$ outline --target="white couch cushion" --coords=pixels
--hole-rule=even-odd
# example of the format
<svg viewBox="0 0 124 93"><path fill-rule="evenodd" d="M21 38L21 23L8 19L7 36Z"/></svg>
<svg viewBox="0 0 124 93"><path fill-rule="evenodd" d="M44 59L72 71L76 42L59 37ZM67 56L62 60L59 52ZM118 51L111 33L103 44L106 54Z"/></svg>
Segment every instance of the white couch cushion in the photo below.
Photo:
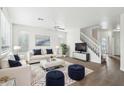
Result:
<svg viewBox="0 0 124 93"><path fill-rule="evenodd" d="M10 67L8 61L9 60L15 60L15 58L13 54L14 53L10 53L2 59L0 61L0 67L1 69L8 68Z"/></svg>
<svg viewBox="0 0 124 93"><path fill-rule="evenodd" d="M8 55L8 59L11 60L15 60L15 58L13 54L9 54L11 55Z"/></svg>
<svg viewBox="0 0 124 93"><path fill-rule="evenodd" d="M42 49L41 51L42 55L45 55L46 53L46 49Z"/></svg>
<svg viewBox="0 0 124 93"><path fill-rule="evenodd" d="M27 65L26 60L20 60L20 63L23 65L21 66Z"/></svg>
<svg viewBox="0 0 124 93"><path fill-rule="evenodd" d="M31 57L31 61L32 60L42 59L40 58L44 55L35 55Z"/></svg>
<svg viewBox="0 0 124 93"><path fill-rule="evenodd" d="M8 61L8 59L2 59L0 63L1 69L8 68L10 67Z"/></svg>
<svg viewBox="0 0 124 93"><path fill-rule="evenodd" d="M43 58L48 58L54 55L52 54L47 54L43 55L35 55L31 57L31 60L39 60Z"/></svg>

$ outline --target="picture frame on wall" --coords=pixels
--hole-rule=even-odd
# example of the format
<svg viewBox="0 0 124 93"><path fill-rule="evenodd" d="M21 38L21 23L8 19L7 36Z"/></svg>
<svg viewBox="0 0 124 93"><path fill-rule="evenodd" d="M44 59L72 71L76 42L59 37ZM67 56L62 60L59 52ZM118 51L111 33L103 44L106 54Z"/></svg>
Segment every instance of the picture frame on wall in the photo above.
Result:
<svg viewBox="0 0 124 93"><path fill-rule="evenodd" d="M50 46L50 36L42 35L35 35L35 46Z"/></svg>

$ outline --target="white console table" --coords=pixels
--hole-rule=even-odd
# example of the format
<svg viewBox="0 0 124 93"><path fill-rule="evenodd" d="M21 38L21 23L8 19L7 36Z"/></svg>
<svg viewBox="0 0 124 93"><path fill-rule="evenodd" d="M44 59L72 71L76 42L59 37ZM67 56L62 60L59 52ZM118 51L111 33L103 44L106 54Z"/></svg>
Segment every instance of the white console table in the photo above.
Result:
<svg viewBox="0 0 124 93"><path fill-rule="evenodd" d="M74 58L86 61L90 61L90 54L86 52L80 52L82 53L78 52L73 52L73 58Z"/></svg>

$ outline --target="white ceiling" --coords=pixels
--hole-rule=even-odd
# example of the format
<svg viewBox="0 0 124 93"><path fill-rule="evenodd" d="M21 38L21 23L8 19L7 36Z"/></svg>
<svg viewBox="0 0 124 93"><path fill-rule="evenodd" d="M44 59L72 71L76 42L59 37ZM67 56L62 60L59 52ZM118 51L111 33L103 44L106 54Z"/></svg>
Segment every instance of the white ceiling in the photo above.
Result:
<svg viewBox="0 0 124 93"><path fill-rule="evenodd" d="M95 7L97 8L89 7L91 8L86 7L74 8L67 7L59 8L55 7L57 8L38 7L33 8L25 8L17 7L19 8L13 7L14 8L10 7L12 8L8 8L8 10L10 14L10 16L12 23L16 24L20 24L34 26L41 27L52 28L59 25L65 29L69 27L77 28L85 27L90 25L99 24L106 24L110 26L108 27L114 26L118 24L119 24L119 20L120 14L124 13L124 8L103 8ZM39 17L44 19L44 21L38 21L37 18L39 18Z"/></svg>

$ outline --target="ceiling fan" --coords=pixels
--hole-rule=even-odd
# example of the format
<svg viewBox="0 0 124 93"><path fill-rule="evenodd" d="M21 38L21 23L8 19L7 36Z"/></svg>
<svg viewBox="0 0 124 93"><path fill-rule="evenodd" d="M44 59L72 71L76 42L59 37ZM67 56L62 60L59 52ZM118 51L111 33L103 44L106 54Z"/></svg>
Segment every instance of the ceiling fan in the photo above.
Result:
<svg viewBox="0 0 124 93"><path fill-rule="evenodd" d="M65 29L60 26L54 26L54 28L58 31L59 30L60 31L64 31Z"/></svg>

